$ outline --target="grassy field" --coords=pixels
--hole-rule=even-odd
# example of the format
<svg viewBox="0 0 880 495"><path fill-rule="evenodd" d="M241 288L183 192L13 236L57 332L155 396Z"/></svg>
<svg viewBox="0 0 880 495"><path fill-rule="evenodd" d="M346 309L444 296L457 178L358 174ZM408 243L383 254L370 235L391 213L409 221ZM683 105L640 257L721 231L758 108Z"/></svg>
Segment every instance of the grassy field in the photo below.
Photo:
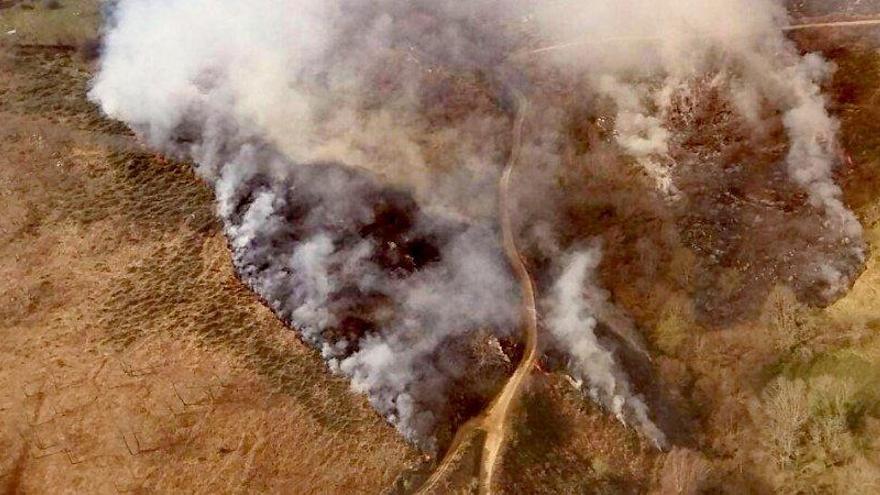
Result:
<svg viewBox="0 0 880 495"><path fill-rule="evenodd" d="M76 45L86 40L95 38L101 21L99 2L92 0L66 0L54 2L48 1L7 1L0 2L0 35L10 41L21 44L60 45Z"/></svg>
<svg viewBox="0 0 880 495"><path fill-rule="evenodd" d="M185 163L169 162L145 150L122 125L104 120L84 96L92 69L76 50L53 45L70 44L75 48L95 35L95 2L66 2L61 9L6 7L0 10L0 24L17 29L0 44L0 191L5 213L0 218L0 415L0 493L230 493L235 492L378 493L394 485L396 477L422 460L345 382L326 373L324 363L239 283L233 272L225 241L214 218L212 194Z"/></svg>

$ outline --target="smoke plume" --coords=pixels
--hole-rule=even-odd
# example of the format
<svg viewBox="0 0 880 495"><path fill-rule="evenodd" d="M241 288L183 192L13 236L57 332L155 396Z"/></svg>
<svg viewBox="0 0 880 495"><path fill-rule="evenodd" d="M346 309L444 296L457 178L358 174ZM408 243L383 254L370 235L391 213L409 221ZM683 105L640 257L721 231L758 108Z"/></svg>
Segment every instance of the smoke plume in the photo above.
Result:
<svg viewBox="0 0 880 495"><path fill-rule="evenodd" d="M554 188L566 162L562 151L573 143L566 116L572 101L607 113L610 138L604 144L644 171L669 206L689 201L695 163L728 165L720 153L707 153L680 138L682 130L701 126L694 116L704 87L715 88L748 136L770 135L774 125L783 127L788 151L779 163L825 221L819 232L829 249L805 252L801 277L824 282L826 298L838 297L852 281L864 256L860 225L842 202L832 175L837 164L836 121L827 113L819 85L834 69L817 55L801 56L780 29L789 19L775 0L620 0L537 2L530 0L157 0L118 0L108 21L101 64L89 96L110 116L125 122L157 150L194 160L197 173L214 189L236 268L244 281L310 344L408 438L429 447L449 394L448 386L469 374L469 363L454 344L485 334L515 338L518 291L498 241L496 181L508 157L515 111L508 94L513 88L533 99L520 164L518 212L536 257L558 258L566 247L555 241L568 226L559 220L563 193ZM595 399L660 443L663 438L611 354L595 338L596 317L609 316L625 342L644 353L633 324L595 284L596 251L566 257L562 276L551 289L549 331ZM524 225L542 214L551 233ZM565 49L540 48L577 41Z"/></svg>
<svg viewBox="0 0 880 495"><path fill-rule="evenodd" d="M596 285L595 272L601 260L601 254L598 248L585 251L579 251L565 257L561 275L554 284L545 303L547 308L546 323L556 346L564 350L569 357L569 370L577 382L586 383L586 390L590 397L607 408L623 423L632 425L662 448L666 445L666 436L649 418L647 405L632 390L626 375L616 362L614 355L601 344L595 332L598 323L596 316L600 311L600 305L607 304L608 294Z"/></svg>
<svg viewBox="0 0 880 495"><path fill-rule="evenodd" d="M827 301L845 294L866 257L861 224L842 202L842 191L833 180L842 154L837 141L838 122L829 114L820 87L835 69L818 54L801 55L781 28L792 23L781 2L770 0L710 0L698 3L685 0L627 0L590 2L562 1L536 11L536 22L551 45L565 41L571 46L554 50L542 49L535 53L551 65L590 82L593 91L611 102L614 114L613 137L623 153L642 167L661 193L672 201L681 199L677 179L688 172L681 164L692 159L707 165L719 160L720 149L700 150L694 141L682 140L686 130L707 124L696 116L697 106L714 90L724 102L715 107L716 117L737 120L744 139L756 140L771 133L775 125L783 127L788 147L783 163L789 179L807 194L810 206L821 215L823 226L820 242L846 254L830 261L825 253L814 252L798 276L822 286L821 297ZM724 164L759 168L761 164Z"/></svg>

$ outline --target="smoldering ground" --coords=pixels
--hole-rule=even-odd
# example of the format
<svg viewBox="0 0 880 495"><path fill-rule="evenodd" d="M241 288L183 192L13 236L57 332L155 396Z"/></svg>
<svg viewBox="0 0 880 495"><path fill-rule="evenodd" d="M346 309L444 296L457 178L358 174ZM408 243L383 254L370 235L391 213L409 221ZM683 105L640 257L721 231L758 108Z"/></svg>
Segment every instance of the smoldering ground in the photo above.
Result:
<svg viewBox="0 0 880 495"><path fill-rule="evenodd" d="M572 372L587 382L592 397L657 441L663 437L611 350L593 336L597 317L627 346L643 348L635 323L613 301L621 286L650 286L664 265L670 244L693 252L701 275L694 294L736 309L743 294L712 298L717 268L735 266L745 276L789 283L820 303L842 296L865 260L860 225L843 204L833 173L840 164L835 121L825 110L820 83L834 69L816 55L800 55L779 29L789 21L780 4L770 0L539 2L521 0L439 1L261 0L250 2L191 0L121 0L113 10L91 96L112 117L123 120L158 150L193 158L202 177L215 187L220 215L241 277L284 319L325 356L331 369L345 374L406 437L430 448L436 428L455 414L449 397L467 395L485 403L503 379L504 359L482 359L497 346L479 344L494 339L516 340L518 294L498 241L495 183L509 155L514 109L502 95L513 85L532 99L516 183L516 217L537 278L548 295L547 345L568 356ZM592 238L603 238L604 271L596 256L571 254ZM539 53L530 51L570 39L581 40L576 46ZM471 379L490 361L489 384ZM757 238L766 249L745 249Z"/></svg>

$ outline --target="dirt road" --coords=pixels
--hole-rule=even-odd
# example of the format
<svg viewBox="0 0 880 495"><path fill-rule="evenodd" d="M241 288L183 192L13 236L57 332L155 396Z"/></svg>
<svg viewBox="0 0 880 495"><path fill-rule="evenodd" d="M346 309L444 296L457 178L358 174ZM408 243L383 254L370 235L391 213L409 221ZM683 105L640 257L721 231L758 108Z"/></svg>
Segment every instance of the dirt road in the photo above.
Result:
<svg viewBox="0 0 880 495"><path fill-rule="evenodd" d="M537 357L537 315L534 285L514 237L509 199L510 180L515 170L520 152L523 128L529 104L523 93L515 92L517 103L517 116L514 131L514 139L509 160L499 183L500 212L504 249L511 265L520 283L521 293L521 322L525 343L524 355L517 368L486 413L483 425L487 434L481 462L481 472L480 493L490 493L497 462L505 441L510 409L521 391L523 383L535 365Z"/></svg>
<svg viewBox="0 0 880 495"><path fill-rule="evenodd" d="M520 318L525 344L524 354L519 364L499 394L482 414L470 420L460 428L441 463L421 489L419 493L433 493L448 475L458 456L458 452L472 436L482 431L486 433L481 455L479 489L480 494L491 494L498 462L506 439L511 408L520 394L524 383L537 360L537 317L535 289L524 260L516 244L514 233L509 195L511 179L515 171L519 157L522 140L522 132L530 104L522 93L515 91L517 113L513 131L513 142L508 162L499 181L499 211L501 223L503 247L513 270L519 280L521 291Z"/></svg>
<svg viewBox="0 0 880 495"><path fill-rule="evenodd" d="M811 29L834 28L861 27L876 26L880 25L880 19L867 19L863 20L845 21L829 22L807 23L788 26L783 28L783 31L787 32Z"/></svg>
<svg viewBox="0 0 880 495"><path fill-rule="evenodd" d="M653 37L631 36L621 36L587 40L584 39L565 42L554 45L539 48L525 51L515 54L513 58L519 58L567 49L579 46L592 45L602 45L632 43L648 43L657 41L661 38ZM828 22L805 22L782 27L782 32L789 32L816 29L850 28L861 27L880 26L880 19L862 19L862 20Z"/></svg>

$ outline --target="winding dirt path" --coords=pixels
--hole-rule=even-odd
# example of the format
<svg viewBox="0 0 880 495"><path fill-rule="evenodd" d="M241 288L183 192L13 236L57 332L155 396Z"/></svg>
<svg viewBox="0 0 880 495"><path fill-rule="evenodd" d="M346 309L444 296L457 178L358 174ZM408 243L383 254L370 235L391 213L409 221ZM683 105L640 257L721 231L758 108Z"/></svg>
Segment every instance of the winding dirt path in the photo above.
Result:
<svg viewBox="0 0 880 495"><path fill-rule="evenodd" d="M497 463L505 441L510 409L522 390L522 386L537 362L537 314L534 284L529 274L523 257L517 247L514 235L509 197L510 182L519 158L522 139L522 131L528 110L529 103L523 94L516 90L517 112L510 158L499 183L499 209L500 213L504 248L509 261L520 283L521 293L520 317L525 340L524 354L518 366L486 413L483 425L487 435L483 449L481 464L480 492L488 494L491 490Z"/></svg>
<svg viewBox="0 0 880 495"><path fill-rule="evenodd" d="M480 415L473 418L460 427L440 464L418 493L431 493L437 490L439 483L447 477L458 456L458 452L476 433L485 432L486 436L480 457L479 493L491 494L497 466L506 440L511 408L521 393L522 387L537 361L537 315L535 289L524 260L516 244L511 213L509 193L511 180L519 158L522 141L522 133L530 103L520 91L514 91L517 111L513 132L513 141L508 162L499 181L499 213L501 222L503 247L513 270L519 280L521 291L520 318L525 344L523 356L514 372L488 408Z"/></svg>
<svg viewBox="0 0 880 495"><path fill-rule="evenodd" d="M618 37L611 37L594 40L577 40L565 42L554 45L528 50L515 54L513 58L528 56L557 51L579 46L618 44L630 42L640 43L658 41L660 38L655 37L622 36ZM861 27L880 26L880 18L846 21L822 22L805 22L781 27L782 32L790 32L814 29L848 28Z"/></svg>
<svg viewBox="0 0 880 495"><path fill-rule="evenodd" d="M781 28L783 31L787 32L811 29L832 28L863 27L880 25L880 19L865 19L861 20L826 22L809 23L797 24Z"/></svg>

